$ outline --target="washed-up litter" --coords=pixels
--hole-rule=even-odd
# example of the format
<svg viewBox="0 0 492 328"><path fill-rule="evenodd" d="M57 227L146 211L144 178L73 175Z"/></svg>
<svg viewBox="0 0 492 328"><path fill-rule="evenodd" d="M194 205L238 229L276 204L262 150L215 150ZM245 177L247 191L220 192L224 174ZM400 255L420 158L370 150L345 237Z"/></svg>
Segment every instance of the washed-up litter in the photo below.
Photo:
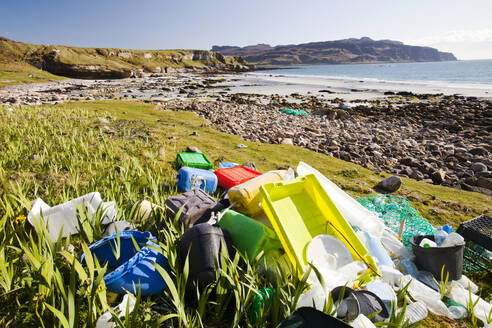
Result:
<svg viewBox="0 0 492 328"><path fill-rule="evenodd" d="M475 294L469 291L458 283L453 282L451 285L452 287L449 291L447 295L449 298L458 303L464 305L469 309L472 302L475 306L473 307L475 316L484 323L484 327L492 328L492 323L488 323L490 313L492 313L492 304L487 302Z"/></svg>
<svg viewBox="0 0 492 328"><path fill-rule="evenodd" d="M241 166L231 162L221 162L216 171L203 153L182 152L177 155L176 162L179 169L176 185L181 194L168 197L163 207L145 200L138 204L136 220L147 221L155 211L178 217L185 227L176 244L177 255L175 271L182 272L188 260L188 288L194 280L202 288L214 282L225 259L233 259L236 249L255 266L258 258L259 275L272 270L268 265L276 263L284 269L296 268L299 277L308 270L307 287L297 299L296 310L278 327L348 327L347 321L354 327L373 327L375 323L389 320L390 314L398 310L396 292L409 285L405 320L412 324L424 319L430 312L453 319L466 318L470 293L477 303L475 316L485 322L492 306L477 296L478 286L463 275L463 250L466 238L470 238L471 224L463 224L459 231L467 231L464 238L447 225L436 229L413 208L408 200L400 196L374 195L355 200L317 170L300 161L296 175L293 169L271 171L261 174L251 162ZM103 203L99 193L95 192L51 208L40 199L34 200L28 221L35 226L42 214L52 240L56 240L63 228L62 237L77 233L79 211L84 211L90 219L96 217L107 226L103 238L89 247L90 251L108 270L104 280L107 290L121 294L137 292L139 287L143 295L155 295L168 287L156 267L161 266L173 279L174 275L154 237L148 232L137 232L132 222L116 221L117 210L114 202ZM250 314L252 323L260 326L270 317L277 291L267 286L254 293ZM338 319L318 311L325 308L330 296L335 303L334 312ZM109 311L100 317L98 327L113 327ZM442 295L439 284L443 273L452 288ZM213 196L219 185L223 197L219 202ZM121 314L127 308L125 300L115 310ZM281 261L291 262L283 267ZM87 253L80 258L83 264ZM127 302L134 300L126 295Z"/></svg>
<svg viewBox="0 0 492 328"><path fill-rule="evenodd" d="M189 191L194 188L198 188L207 192L208 193L212 193L216 191L217 185L217 176L211 171L203 169L187 167L180 168L177 176L177 180L176 184L178 191L183 192Z"/></svg>
<svg viewBox="0 0 492 328"><path fill-rule="evenodd" d="M28 214L28 222L37 230L37 223L41 224L43 221L46 226L50 237L53 242L57 241L58 237L61 232L61 237L77 234L79 230L78 216L81 211L86 215L88 220L93 220L96 215L101 223L102 224L108 224L116 220L117 210L114 202L104 202L98 192L92 192L67 202L51 207L40 198L33 201L31 209ZM99 212L100 216L95 214Z"/></svg>
<svg viewBox="0 0 492 328"><path fill-rule="evenodd" d="M217 212L223 209L222 204L218 202L212 197L200 189L195 188L182 194L171 196L166 199L165 204L170 216L174 217L176 214L181 213L179 218L184 225L190 227L194 225L194 224L207 222L211 217L212 213Z"/></svg>
<svg viewBox="0 0 492 328"><path fill-rule="evenodd" d="M441 297L440 293L427 286L416 279L413 278L409 275L405 275L401 280L402 287L408 285L409 283L408 292L415 300L420 301L425 304L428 310L436 315L445 316L452 319L452 315L446 305L446 304L441 301Z"/></svg>
<svg viewBox="0 0 492 328"><path fill-rule="evenodd" d="M393 232L398 233L403 219L404 221L404 227L402 237L401 237L405 246L410 247L410 238L416 235L433 235L436 231L434 227L413 208L411 204L406 198L399 196L379 194L360 198L356 200L369 210L378 213L383 220L385 225Z"/></svg>
<svg viewBox="0 0 492 328"><path fill-rule="evenodd" d="M104 232L103 237L108 237L117 232L131 230L135 230L135 226L131 223L126 221L114 221L116 222L111 222L106 228Z"/></svg>
<svg viewBox="0 0 492 328"><path fill-rule="evenodd" d="M118 304L114 309L120 319L125 316L128 309L128 313L132 313L135 306L135 300L133 295L129 294L125 294L120 304ZM96 328L115 328L117 327L116 323L110 321L113 317L110 311L108 311L101 315L98 319L96 323Z"/></svg>
<svg viewBox="0 0 492 328"><path fill-rule="evenodd" d="M286 171L284 170L273 171L267 172L242 183L229 189L228 191L228 195L230 202L236 202L236 207L240 212L250 216L255 216L263 212L259 205L260 186L268 183L281 181L285 175Z"/></svg>
<svg viewBox="0 0 492 328"><path fill-rule="evenodd" d="M234 250L232 246L232 241L229 232L219 226L206 223L195 224L192 228L185 231L177 243L177 252L181 271L188 259L189 267L189 278L193 281L197 281L200 286L205 286L216 280L216 272L217 268L216 264L222 266L222 256L230 257L234 255Z"/></svg>
<svg viewBox="0 0 492 328"><path fill-rule="evenodd" d="M281 110L281 113L295 116L306 116L310 115L309 113L304 110L298 110L290 108L286 108L288 109Z"/></svg>
<svg viewBox="0 0 492 328"><path fill-rule="evenodd" d="M263 318L267 318L270 312L270 307L273 301L274 293L272 289L267 287L263 289L258 290L254 297L252 307L251 318L252 324L256 324Z"/></svg>
<svg viewBox="0 0 492 328"><path fill-rule="evenodd" d="M96 257L101 265L107 265L108 269L108 273L104 276L104 281L107 289L113 292L123 294L129 292L137 295L139 287L142 295L150 295L162 292L167 286L163 278L156 268L156 264L160 266L166 271L171 272L166 258L157 249L161 248L155 243L155 239L150 232L130 231L123 231L116 234L116 233L97 242L89 246L92 256ZM86 254L82 254L81 263L84 263Z"/></svg>
<svg viewBox="0 0 492 328"><path fill-rule="evenodd" d="M229 168L237 166L241 166L239 164L231 162L220 162L219 164L219 168Z"/></svg>
<svg viewBox="0 0 492 328"><path fill-rule="evenodd" d="M361 314L365 315L367 317L372 316L371 322L381 322L388 318L390 314L382 300L375 294L367 290L359 290L357 291L345 286L339 286L332 290L331 294L334 301L338 302L337 300L342 299L338 305L337 312L337 318L347 318L347 320L352 321Z"/></svg>
<svg viewBox="0 0 492 328"><path fill-rule="evenodd" d="M441 280L441 272L443 272L443 278L449 275L449 279L453 280L457 280L461 278L463 270L463 250L464 242L459 240L459 238L453 238L454 234L450 234L445 240L452 239L447 245L445 241L439 248L434 241L434 235L420 236L415 236L410 239L413 251L416 256L415 262L418 268L422 270L429 271L437 280ZM428 240L427 244L421 246L424 241ZM433 246L429 245L430 242Z"/></svg>
<svg viewBox="0 0 492 328"><path fill-rule="evenodd" d="M261 223L241 214L229 209L224 211L221 215L218 225L228 231L231 237L233 246L239 251L247 256L250 261L253 261L263 250L265 258L271 258L280 255L282 246L274 231Z"/></svg>
<svg viewBox="0 0 492 328"><path fill-rule="evenodd" d="M326 327L335 328L350 328L351 326L342 321L335 318L321 311L315 309L311 307L303 307L299 308L290 315L281 323L276 328L322 328Z"/></svg>
<svg viewBox="0 0 492 328"><path fill-rule="evenodd" d="M185 167L189 167L207 170L213 168L212 164L203 153L193 152L182 152L177 154L176 161L178 168Z"/></svg>
<svg viewBox="0 0 492 328"><path fill-rule="evenodd" d="M297 169L298 176L304 176L310 174L314 174L322 186L325 191L343 216L351 225L359 227L361 230L369 232L376 236L381 236L385 228L384 222L379 217L376 213L367 209L346 193L334 183L327 178L322 173L303 162L299 162Z"/></svg>
<svg viewBox="0 0 492 328"><path fill-rule="evenodd" d="M404 321L408 322L409 325L412 325L424 319L428 316L428 311L426 305L422 302L418 301L407 305L405 313Z"/></svg>
<svg viewBox="0 0 492 328"><path fill-rule="evenodd" d="M150 216L153 212L162 211L164 210L161 206L154 204L147 200L142 200L139 205L138 203L137 220L142 221L146 221Z"/></svg>
<svg viewBox="0 0 492 328"><path fill-rule="evenodd" d="M446 300L446 305L453 316L453 319L457 320L466 318L468 315L468 311L466 307L462 304L458 303L451 299Z"/></svg>
<svg viewBox="0 0 492 328"><path fill-rule="evenodd" d="M220 168L214 171L215 175L216 175L218 180L218 184L222 187L227 190L233 187L241 184L256 177L261 175L261 173L249 168L245 166L236 166L238 167L224 168Z"/></svg>
<svg viewBox="0 0 492 328"><path fill-rule="evenodd" d="M349 248L354 260L363 262L369 269L366 275L360 278L362 282L368 282L381 274L372 258L353 230L337 209L316 178L313 173L290 181L271 183L261 186L261 199L262 206L292 263L302 272L308 264L304 250L315 235L326 234L333 235L339 239Z"/></svg>

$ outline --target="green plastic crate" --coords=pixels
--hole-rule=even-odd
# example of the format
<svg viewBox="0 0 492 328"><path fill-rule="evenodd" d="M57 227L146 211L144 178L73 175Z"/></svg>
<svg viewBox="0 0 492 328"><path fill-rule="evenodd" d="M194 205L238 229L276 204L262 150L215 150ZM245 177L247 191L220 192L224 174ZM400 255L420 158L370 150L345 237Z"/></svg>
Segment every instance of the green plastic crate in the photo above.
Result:
<svg viewBox="0 0 492 328"><path fill-rule="evenodd" d="M178 168L185 167L190 167L195 168L204 169L208 170L213 168L212 164L206 157L203 153L194 153L182 152L177 154L176 161Z"/></svg>

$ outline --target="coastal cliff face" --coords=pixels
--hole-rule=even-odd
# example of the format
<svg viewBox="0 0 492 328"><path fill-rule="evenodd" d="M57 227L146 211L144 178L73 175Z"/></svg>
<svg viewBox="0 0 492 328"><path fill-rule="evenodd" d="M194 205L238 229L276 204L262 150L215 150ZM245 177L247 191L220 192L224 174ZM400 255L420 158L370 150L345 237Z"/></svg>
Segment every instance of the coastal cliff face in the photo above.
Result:
<svg viewBox="0 0 492 328"><path fill-rule="evenodd" d="M360 63L403 62L451 61L457 60L453 53L441 52L434 48L406 45L399 41L385 40L376 41L366 37L359 39L354 38L334 41L317 42L295 45L289 45L272 47L268 45L262 44L254 46L239 47L227 46L213 46L211 51L217 51L224 55L243 56L246 61L259 65L288 65L311 64L337 64Z"/></svg>
<svg viewBox="0 0 492 328"><path fill-rule="evenodd" d="M155 73L170 73L190 70L207 72L224 71L245 71L253 69L241 57L225 56L220 53L202 50L130 50L111 48L87 48L60 46L35 45L12 41L5 38L0 37L0 70L8 70L1 67L10 67L14 63L25 63L53 74L72 78L93 79L116 79Z"/></svg>

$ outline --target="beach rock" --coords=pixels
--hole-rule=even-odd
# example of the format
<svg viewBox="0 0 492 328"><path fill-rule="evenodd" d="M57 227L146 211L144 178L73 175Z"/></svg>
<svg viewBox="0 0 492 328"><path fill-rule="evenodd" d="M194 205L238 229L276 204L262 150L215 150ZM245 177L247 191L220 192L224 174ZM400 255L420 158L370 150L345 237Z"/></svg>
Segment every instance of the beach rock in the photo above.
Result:
<svg viewBox="0 0 492 328"><path fill-rule="evenodd" d="M487 171L487 166L484 164L480 162L475 162L477 163L473 163L470 167L471 170L476 173Z"/></svg>
<svg viewBox="0 0 492 328"><path fill-rule="evenodd" d="M399 176L392 176L390 177L385 179L379 182L375 187L376 189L380 189L384 191L392 193L393 192L397 191L400 187L402 182Z"/></svg>
<svg viewBox="0 0 492 328"><path fill-rule="evenodd" d="M294 144L292 138L283 138L281 143L284 144L292 145Z"/></svg>
<svg viewBox="0 0 492 328"><path fill-rule="evenodd" d="M197 153L202 153L202 151L198 148L194 146L188 146L186 150L186 152Z"/></svg>
<svg viewBox="0 0 492 328"><path fill-rule="evenodd" d="M492 190L492 178L480 177L477 180L476 185L479 187L485 188L491 190Z"/></svg>
<svg viewBox="0 0 492 328"><path fill-rule="evenodd" d="M469 153L473 155L485 156L489 154L489 153L485 148L481 147L477 147L470 150Z"/></svg>
<svg viewBox="0 0 492 328"><path fill-rule="evenodd" d="M440 184L444 182L446 177L446 172L441 168L432 173L431 176L432 181L437 184Z"/></svg>
<svg viewBox="0 0 492 328"><path fill-rule="evenodd" d="M236 145L236 148L247 148L248 146L244 144L240 143L241 144Z"/></svg>
<svg viewBox="0 0 492 328"><path fill-rule="evenodd" d="M242 166L246 167L252 170L257 171L256 166L254 162L247 162L242 165Z"/></svg>

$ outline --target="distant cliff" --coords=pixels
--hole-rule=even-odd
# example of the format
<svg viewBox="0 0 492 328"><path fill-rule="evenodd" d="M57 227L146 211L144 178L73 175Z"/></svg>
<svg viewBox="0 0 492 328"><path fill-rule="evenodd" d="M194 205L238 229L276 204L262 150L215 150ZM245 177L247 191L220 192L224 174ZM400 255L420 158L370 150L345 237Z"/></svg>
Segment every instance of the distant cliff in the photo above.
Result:
<svg viewBox="0 0 492 328"><path fill-rule="evenodd" d="M223 55L219 53L203 50L133 50L110 48L88 48L61 46L25 44L0 37L0 70L8 70L8 67L15 67L14 63L21 63L25 65L30 65L56 75L75 78L98 79L124 78L134 76L140 76L147 73L169 73L190 70L209 72L226 71L246 71L252 68L240 57L232 57Z"/></svg>
<svg viewBox="0 0 492 328"><path fill-rule="evenodd" d="M286 65L309 64L336 64L359 63L404 62L452 61L457 59L452 53L442 52L430 47L412 46L403 44L402 42L390 40L382 40L376 41L366 37L359 39L353 38L334 41L316 42L294 45L288 45L272 47L270 45L260 44L253 46L240 47L228 46L213 46L211 51L216 51L228 56L241 56L248 62L260 65Z"/></svg>

